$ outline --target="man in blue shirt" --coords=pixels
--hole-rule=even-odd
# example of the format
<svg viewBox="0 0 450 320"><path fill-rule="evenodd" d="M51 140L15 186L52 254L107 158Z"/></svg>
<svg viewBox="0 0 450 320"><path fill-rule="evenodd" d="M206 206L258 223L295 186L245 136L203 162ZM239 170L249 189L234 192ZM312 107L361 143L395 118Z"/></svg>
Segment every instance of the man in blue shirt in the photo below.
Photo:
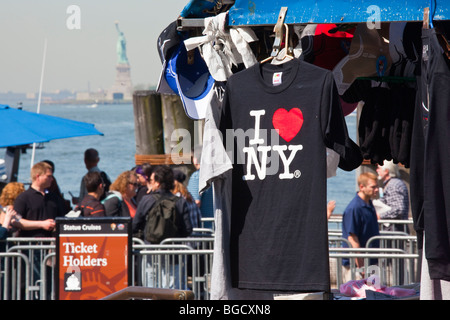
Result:
<svg viewBox="0 0 450 320"><path fill-rule="evenodd" d="M349 241L353 248L361 248L365 247L367 242L371 237L379 235L379 230L376 212L371 200L378 195L377 175L367 172L362 174L358 177L358 181L359 190L355 196L344 211L342 223L342 236ZM364 265L362 257L355 260L357 268L361 268ZM348 259L343 260L344 267L349 265ZM372 247L378 247L379 245L375 240L371 246Z"/></svg>

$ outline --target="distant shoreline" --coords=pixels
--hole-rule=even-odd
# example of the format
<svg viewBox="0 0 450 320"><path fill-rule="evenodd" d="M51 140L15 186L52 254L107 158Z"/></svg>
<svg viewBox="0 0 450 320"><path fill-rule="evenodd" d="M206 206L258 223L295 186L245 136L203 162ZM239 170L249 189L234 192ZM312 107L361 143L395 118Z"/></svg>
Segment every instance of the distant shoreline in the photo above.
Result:
<svg viewBox="0 0 450 320"><path fill-rule="evenodd" d="M54 101L45 101L41 103L45 105L66 104L64 105L70 104L91 105L95 104L102 105L110 105L115 104L113 105L122 104L130 104L134 101L130 100L120 100L110 101L106 100L102 101L88 100L56 100Z"/></svg>
<svg viewBox="0 0 450 320"><path fill-rule="evenodd" d="M84 100L66 99L61 100L45 100L41 102L41 105L71 105L113 105L128 104L132 104L133 100L117 100L113 101L107 100L98 101L94 100ZM22 106L28 106L37 104L37 100L33 99L33 100L27 99L29 100L5 100L0 100L0 104L4 104L16 108Z"/></svg>

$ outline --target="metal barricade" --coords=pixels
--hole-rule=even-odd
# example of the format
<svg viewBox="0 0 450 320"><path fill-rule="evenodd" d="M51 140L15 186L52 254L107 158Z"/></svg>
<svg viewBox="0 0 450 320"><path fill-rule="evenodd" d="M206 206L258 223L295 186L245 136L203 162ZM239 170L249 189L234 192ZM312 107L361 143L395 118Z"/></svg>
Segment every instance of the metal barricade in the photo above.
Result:
<svg viewBox="0 0 450 320"><path fill-rule="evenodd" d="M169 244L178 244L187 245L194 249L212 250L214 247L214 238L210 237L188 237L184 238L168 238L162 241L160 245Z"/></svg>
<svg viewBox="0 0 450 320"><path fill-rule="evenodd" d="M336 278L336 284L337 288L348 280L358 280L357 274L363 272L366 278L371 275L371 270L377 269L379 273L379 277L382 284L388 286L394 286L414 283L416 279L414 269L410 267L419 260L419 255L415 253L408 253L401 249L391 248L330 248L329 257L337 259ZM342 259L349 259L349 279L346 279L343 275L346 269L342 265ZM362 258L364 262L364 267L359 269L356 266L355 259ZM373 259L378 261L375 265L371 265L369 261ZM392 268L388 268L389 262L395 262ZM400 269L400 261L403 262Z"/></svg>
<svg viewBox="0 0 450 320"><path fill-rule="evenodd" d="M213 247L214 241L212 236L199 237L165 239L165 243L157 246L146 244L138 238L133 238L132 286L144 286L185 288L193 291L197 299L209 299L209 282L212 265ZM6 253L0 254L1 264L0 275L2 280L1 295L1 300L36 300L55 299L57 289L54 282L56 269L55 262L55 238L10 238L6 243ZM154 276L155 283L150 285L148 276Z"/></svg>
<svg viewBox="0 0 450 320"><path fill-rule="evenodd" d="M205 230L200 229L195 233L202 235L197 237L177 238L167 239L160 245L150 245L137 238L133 238L132 286L149 286L159 288L168 288L192 290L196 299L210 299L210 278L212 267L214 241L213 232L209 229ZM1 299L5 300L28 299L55 299L56 288L54 284L55 274L55 238L11 238L6 241L6 252L0 255L1 263L0 275L2 280ZM341 237L338 233L329 235L328 239L329 243L330 261L334 260L333 283L338 287L344 280L342 276L342 258L351 258L350 272L353 279L357 275L357 270L354 262L354 258L364 258L366 275L369 258L378 259L378 266L381 271L381 278L385 285L397 285L415 283L418 278L418 254L416 237L400 232L381 232L380 236L373 237L367 242L368 247L375 240L380 240L380 248L352 248L348 240ZM153 276L154 283L148 283ZM344 244L350 248L343 248Z"/></svg>
<svg viewBox="0 0 450 320"><path fill-rule="evenodd" d="M188 259L194 260L191 267L192 271L192 275L190 277L188 282L195 288L195 292L202 292L203 298L209 298L210 288L210 283L212 264L212 254L196 254L190 256ZM166 239L160 243L163 244L181 244L190 246L193 250L206 250L206 252L212 252L214 248L214 238L210 237L189 237L187 238L172 238Z"/></svg>
<svg viewBox="0 0 450 320"><path fill-rule="evenodd" d="M201 228L212 229L214 232L215 228L215 218L211 217L202 217L201 220Z"/></svg>
<svg viewBox="0 0 450 320"><path fill-rule="evenodd" d="M0 255L0 268L1 290L0 292L1 300L30 300L30 292L29 288L30 278L30 263L27 256L25 254L14 252L10 252L4 253L3 251Z"/></svg>
<svg viewBox="0 0 450 320"><path fill-rule="evenodd" d="M378 222L379 227L380 231L390 226L394 227L395 231L399 231L404 232L408 234L411 231L409 227L413 225L413 220L411 219L379 219Z"/></svg>
<svg viewBox="0 0 450 320"><path fill-rule="evenodd" d="M337 288L338 283L342 282L341 276L341 272L336 269L342 267L337 258L329 257L330 279L330 281L332 288ZM329 233L328 240L329 249L331 250L333 248L351 247L351 243L346 239L342 237L340 233Z"/></svg>
<svg viewBox="0 0 450 320"><path fill-rule="evenodd" d="M176 244L162 244L160 245L139 245L134 247L134 253L136 261L140 261L140 273L142 282L140 285L147 287L177 289L184 290L188 289L193 291L196 299L209 299L209 274L211 273L213 249L193 249L190 245ZM193 239L187 238L179 241L189 241Z"/></svg>
<svg viewBox="0 0 450 320"><path fill-rule="evenodd" d="M418 259L412 260L387 259L384 263L385 263L384 267L388 276L387 282L390 283L409 284L408 281L418 282L420 278L419 262ZM411 236L405 233L392 234L381 233L381 235L372 237L367 241L366 247L371 247L375 241L379 241L379 248L394 248L403 250L405 253L414 254L418 254L417 237L415 236Z"/></svg>
<svg viewBox="0 0 450 320"><path fill-rule="evenodd" d="M42 300L51 299L53 290L54 268L53 262L48 257L48 253L52 251L54 255L55 245L39 245L17 245L8 249L8 253L13 252L17 252L26 255L29 261L29 281L26 281L31 295L31 299ZM45 279L52 282L48 284L44 283ZM48 291L44 290L48 289Z"/></svg>
<svg viewBox="0 0 450 320"><path fill-rule="evenodd" d="M383 219L377 220L379 227L379 231L383 231L387 225L394 225L399 227L397 231L401 231L406 233L410 233L413 222L412 217L407 219ZM342 228L342 215L332 215L328 220L329 232L335 232L333 231L339 232Z"/></svg>
<svg viewBox="0 0 450 320"><path fill-rule="evenodd" d="M49 258L54 257L55 243L55 238L41 238L13 237L6 240L6 253L12 253L16 252L27 257L28 263L24 268L19 260L17 264L10 267L16 269L17 277L11 277L11 288L13 296L17 297L36 300L43 299L50 299L54 298L54 290L53 286L54 272L54 260ZM24 295L25 287L29 294L27 298ZM24 279L24 275L28 272L29 275L27 279ZM49 257L48 253L54 253ZM48 284L42 281L48 281Z"/></svg>
<svg viewBox="0 0 450 320"><path fill-rule="evenodd" d="M328 238L329 248L343 247L343 243L347 245L347 247L351 247L351 243L346 239L342 237L338 236L329 236Z"/></svg>
<svg viewBox="0 0 450 320"><path fill-rule="evenodd" d="M132 286L143 286L161 288L188 289L194 292L196 299L210 299L210 278L213 259L214 238L208 230L204 236L166 239L161 245L150 245L137 238L133 238L133 245ZM54 284L55 274L55 238L34 239L24 238L12 238L7 241L7 252L1 256L2 262L1 276L3 280L2 285L2 299L55 299L56 288ZM343 282L341 265L343 258L363 258L368 266L368 259L374 258L379 260L378 265L382 271L382 280L387 285L397 285L413 283L418 279L416 274L418 261L416 236L401 234L382 234L369 240L367 245L376 240L380 240L380 248L352 248L347 239L332 235L328 237L329 244L330 260L335 260L335 282L338 287ZM353 261L350 268L353 278L356 274L356 267ZM349 248L343 248L345 243ZM15 259L4 256L9 255ZM154 282L150 283L151 278Z"/></svg>
<svg viewBox="0 0 450 320"><path fill-rule="evenodd" d="M210 237L214 235L214 230L209 228L193 228L191 236L208 236Z"/></svg>
<svg viewBox="0 0 450 320"><path fill-rule="evenodd" d="M416 236L412 236L405 234L380 234L382 235L372 237L366 242L366 247L371 247L373 241L379 241L379 248L396 248L404 250L409 253L413 254L418 253L417 238Z"/></svg>

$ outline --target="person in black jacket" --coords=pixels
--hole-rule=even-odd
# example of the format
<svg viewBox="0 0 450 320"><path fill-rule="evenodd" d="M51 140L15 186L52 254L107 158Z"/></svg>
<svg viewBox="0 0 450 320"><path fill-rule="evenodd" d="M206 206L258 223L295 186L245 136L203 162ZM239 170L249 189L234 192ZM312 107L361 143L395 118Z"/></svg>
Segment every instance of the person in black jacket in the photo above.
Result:
<svg viewBox="0 0 450 320"><path fill-rule="evenodd" d="M153 185L153 192L143 197L138 205L135 216L132 223L133 229L133 233L140 233L142 234L145 227L146 217L148 213L152 208L156 202L155 193L162 196L167 195L173 195L171 191L174 187L174 175L172 169L167 166L158 166L153 172L150 179ZM188 237L192 232L192 227L188 208L185 198L177 197L176 207L178 216L178 237Z"/></svg>
<svg viewBox="0 0 450 320"><path fill-rule="evenodd" d="M151 175L150 179L153 189L152 193L145 195L141 200L138 205L135 216L132 222L132 229L135 236L143 235L143 239L146 239L145 228L147 220L147 216L151 209L155 206L157 199L166 198L176 198L175 204L177 232L176 237L188 237L192 232L192 227L188 207L185 199L174 195L171 191L174 187L174 175L172 169L168 166L157 166ZM168 260L162 259L161 265L157 267L152 264L151 259L149 259L146 271L146 285L154 288L157 284L164 288L179 289L186 289L187 279L183 276L186 272L180 272L180 268L187 264L187 261L182 262L181 259L186 259L180 256ZM165 266L167 263L173 265L167 268ZM156 281L159 276L161 281ZM168 269L169 275L165 274Z"/></svg>

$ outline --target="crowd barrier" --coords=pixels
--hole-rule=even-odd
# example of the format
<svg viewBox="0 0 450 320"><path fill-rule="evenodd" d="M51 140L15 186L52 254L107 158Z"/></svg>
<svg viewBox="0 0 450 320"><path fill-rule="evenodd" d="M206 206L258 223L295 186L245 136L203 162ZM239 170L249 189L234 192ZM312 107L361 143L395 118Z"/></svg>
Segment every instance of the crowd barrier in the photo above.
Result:
<svg viewBox="0 0 450 320"><path fill-rule="evenodd" d="M48 285L46 279L54 279L54 262L55 238L25 238L13 237L4 242L4 248L6 256L2 257L1 263L2 295L2 300L19 300L42 299L51 299L55 297L50 293L54 291L52 280ZM14 259L13 256L21 256L21 259Z"/></svg>
<svg viewBox="0 0 450 320"><path fill-rule="evenodd" d="M212 265L212 260L213 250L194 249L187 245L166 245L150 245L139 247L139 251L135 253L136 258L141 262L138 266L140 270L142 286L147 287L186 290L192 290L197 300L208 300L210 297L210 277Z"/></svg>
<svg viewBox="0 0 450 320"><path fill-rule="evenodd" d="M350 280L364 277L366 278L371 275L368 268L376 269L379 274L379 278L382 284L388 286L396 286L414 283L418 282L420 278L419 261L419 255L417 243L417 237L399 232L385 232L378 236L374 236L367 241L366 247L362 248L353 248L347 240L335 234L329 235L329 252L332 288L338 289L340 285ZM357 268L355 261L359 258L364 260L364 268ZM348 259L349 263L348 267L342 267L342 259ZM377 248L372 247L376 240L379 244Z"/></svg>
<svg viewBox="0 0 450 320"><path fill-rule="evenodd" d="M337 259L334 270L335 274L335 288L338 289L340 285L352 279L356 280L366 278L372 275L375 269L380 281L383 286L400 286L417 282L417 274L414 267L419 257L418 254L409 254L400 249L387 249L365 248L333 248L329 255L331 259ZM355 261L358 257L364 259L364 267L360 268L356 268ZM349 258L350 265L348 269L342 266L342 259ZM369 260L377 260L376 264L372 264ZM347 278L345 275L347 272Z"/></svg>
<svg viewBox="0 0 450 320"><path fill-rule="evenodd" d="M396 226L397 231L408 233L412 233L413 219L411 218L407 219L381 219L377 221L379 226L380 231L385 231L383 230L392 225ZM329 232L334 232L339 233L342 228L342 215L332 215L328 221L329 225Z"/></svg>
<svg viewBox="0 0 450 320"><path fill-rule="evenodd" d="M193 237L165 239L160 245L150 245L139 239L133 238L131 287L149 287L174 290L191 291L196 299L210 299L210 279L213 260L214 238L214 230L207 228L199 228L194 230ZM373 241L380 241L380 248L352 248L348 240L343 238L340 232L332 230L329 234L329 252L332 287L337 288L347 280L344 273L347 272L352 280L362 272L367 276L372 266L369 262L371 258L378 261L376 266L383 284L390 286L414 283L418 281L418 268L419 258L416 237L403 232L381 232L380 236L371 238L368 242L369 247ZM0 271L1 287L1 299L6 300L55 299L55 239L51 238L11 238L5 241L5 250L0 255L1 267ZM357 269L354 260L361 257L365 262L365 269ZM341 267L342 259L350 259L350 268L346 270Z"/></svg>
<svg viewBox="0 0 450 320"><path fill-rule="evenodd" d="M131 277L132 286L137 287L141 286L165 289L192 291L196 299L210 299L210 277L212 265L213 247L214 240L209 229L195 229L197 237L165 239L160 245L145 244L141 239L133 238ZM56 296L55 279L56 275L55 260L55 238L10 238L3 242L6 251L0 254L0 300L54 300Z"/></svg>
<svg viewBox="0 0 450 320"><path fill-rule="evenodd" d="M1 281L0 300L29 300L30 296L30 290L29 286L30 280L30 263L28 258L25 254L15 252L11 253L0 253L1 264L0 277ZM22 282L24 286L19 286Z"/></svg>

